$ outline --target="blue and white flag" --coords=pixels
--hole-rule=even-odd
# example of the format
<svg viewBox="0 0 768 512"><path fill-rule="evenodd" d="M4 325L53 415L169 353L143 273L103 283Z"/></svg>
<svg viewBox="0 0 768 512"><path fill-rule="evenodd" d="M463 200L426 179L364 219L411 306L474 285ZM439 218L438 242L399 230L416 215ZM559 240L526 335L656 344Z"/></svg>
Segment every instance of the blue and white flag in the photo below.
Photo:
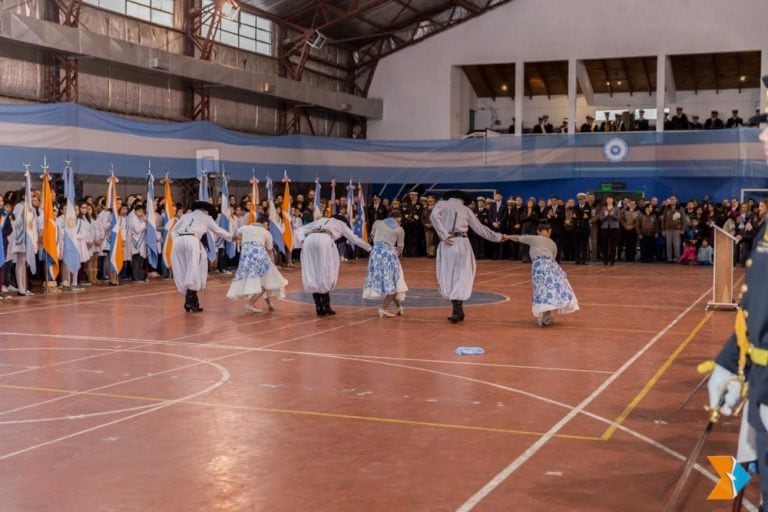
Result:
<svg viewBox="0 0 768 512"><path fill-rule="evenodd" d="M222 170L221 179L222 177L221 192L221 203L219 219L219 225L226 231L231 232L230 219L230 208L229 199L228 178L224 170ZM236 254L236 248L235 243L230 241L231 242L225 242L225 247L226 253L229 258L234 258Z"/></svg>
<svg viewBox="0 0 768 512"><path fill-rule="evenodd" d="M321 185L318 176L315 181L315 190L314 205L313 220L319 220L323 215L321 208L320 198L321 192Z"/></svg>
<svg viewBox="0 0 768 512"><path fill-rule="evenodd" d="M202 201L210 202L208 180L208 176L204 170L198 175L199 185L199 200ZM208 259L212 262L216 260L216 245L211 233L205 233L208 255Z"/></svg>
<svg viewBox="0 0 768 512"><path fill-rule="evenodd" d="M38 235L37 224L31 200L32 199L31 176L29 170L29 165L25 163L25 194L23 216L24 227L23 232L23 242L25 246L25 251L27 263L32 274L35 274L37 269L36 264L36 259Z"/></svg>
<svg viewBox="0 0 768 512"><path fill-rule="evenodd" d="M282 223L277 214L274 202L273 189L273 183L269 175L266 179L266 188L268 199L269 230L272 235L274 243L281 253L285 254L285 247L283 239L283 230Z"/></svg>
<svg viewBox="0 0 768 512"><path fill-rule="evenodd" d="M68 160L63 174L64 188L64 192L66 200L64 215L65 225L63 236L63 252L61 258L70 273L77 273L81 265L80 253L78 249L77 238L79 229L83 226L78 220L75 204L75 192L74 173ZM62 279L68 279L68 275Z"/></svg>
<svg viewBox="0 0 768 512"><path fill-rule="evenodd" d="M146 209L146 231L145 240L147 251L147 258L151 267L158 270L158 262L157 223L157 216L155 208L154 182L155 180L151 173L151 163L148 169L147 180Z"/></svg>

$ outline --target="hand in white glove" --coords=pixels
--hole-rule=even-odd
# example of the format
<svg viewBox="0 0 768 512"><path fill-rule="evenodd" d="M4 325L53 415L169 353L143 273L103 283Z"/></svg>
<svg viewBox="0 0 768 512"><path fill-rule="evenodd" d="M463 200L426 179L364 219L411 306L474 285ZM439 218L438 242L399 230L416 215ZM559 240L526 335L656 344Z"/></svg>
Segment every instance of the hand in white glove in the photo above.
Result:
<svg viewBox="0 0 768 512"><path fill-rule="evenodd" d="M708 381L709 403L711 409L716 409L719 405L721 415L729 416L733 413L733 409L739 403L741 396L741 387L742 385L737 376L720 365L716 365ZM724 396L724 400L722 406L720 403Z"/></svg>

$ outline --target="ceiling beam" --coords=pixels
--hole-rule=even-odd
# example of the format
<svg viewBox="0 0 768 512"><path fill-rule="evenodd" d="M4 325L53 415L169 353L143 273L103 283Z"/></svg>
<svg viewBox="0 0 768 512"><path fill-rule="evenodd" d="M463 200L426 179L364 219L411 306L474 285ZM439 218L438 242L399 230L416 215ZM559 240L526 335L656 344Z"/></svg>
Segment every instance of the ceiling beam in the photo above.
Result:
<svg viewBox="0 0 768 512"><path fill-rule="evenodd" d="M633 96L633 88L630 75L628 68L627 63L625 58L622 58L621 61L622 66L626 82L629 89L630 96Z"/></svg>
<svg viewBox="0 0 768 512"><path fill-rule="evenodd" d="M699 90L699 80L695 64L691 55L689 55L687 60L689 68L690 73L694 83L694 92L696 96Z"/></svg>
<svg viewBox="0 0 768 512"><path fill-rule="evenodd" d="M491 95L492 98L495 102L496 96L496 91L493 87L488 77L484 66L480 65L481 66L477 66L481 79L488 91Z"/></svg>
<svg viewBox="0 0 768 512"><path fill-rule="evenodd" d="M580 87L583 95L584 95L587 105L595 105L595 94L586 66L582 60L578 60L576 63L576 73L577 83Z"/></svg>
<svg viewBox="0 0 768 512"><path fill-rule="evenodd" d="M610 75L609 75L605 59L600 59L601 66L605 77L605 82L608 88L608 90L610 97L613 97L613 92L610 79Z"/></svg>
<svg viewBox="0 0 768 512"><path fill-rule="evenodd" d="M719 94L719 90L720 88L719 83L718 68L716 54L712 53L711 56L712 63L713 69L713 74L715 82L715 86L716 94Z"/></svg>
<svg viewBox="0 0 768 512"><path fill-rule="evenodd" d="M470 3L470 0L454 0L455 4L465 9L475 15L481 14L480 8Z"/></svg>
<svg viewBox="0 0 768 512"><path fill-rule="evenodd" d="M648 92L649 96L652 96L653 91L653 87L651 81L650 74L648 70L647 62L646 58L641 58L642 65L647 84L648 88Z"/></svg>

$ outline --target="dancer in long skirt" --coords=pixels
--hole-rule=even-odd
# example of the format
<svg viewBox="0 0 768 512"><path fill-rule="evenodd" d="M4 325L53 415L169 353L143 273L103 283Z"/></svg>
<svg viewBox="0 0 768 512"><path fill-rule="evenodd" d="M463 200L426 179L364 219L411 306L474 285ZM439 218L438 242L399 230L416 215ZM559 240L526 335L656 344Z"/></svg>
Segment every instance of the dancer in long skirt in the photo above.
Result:
<svg viewBox="0 0 768 512"><path fill-rule="evenodd" d="M190 212L183 215L175 225L171 233L174 239L171 257L174 281L179 292L185 294L185 302L184 307L187 312L200 312L204 310L199 303L197 292L204 289L207 281L209 263L207 253L201 240L209 233L218 235L228 241L232 241L232 234L218 226L215 222L217 211L210 203L203 201L197 201L192 204Z"/></svg>
<svg viewBox="0 0 768 512"><path fill-rule="evenodd" d="M533 298L532 313L537 319L539 326L548 326L553 322L555 313L568 314L579 310L578 302L565 272L556 261L557 245L550 237L551 233L551 226L546 221L538 224L537 235L509 235L509 239L530 246L530 256L533 261L531 273L533 290Z"/></svg>
<svg viewBox="0 0 768 512"><path fill-rule="evenodd" d="M300 256L303 286L306 293L312 293L318 316L328 316L336 314L330 303L330 293L335 287L338 279L339 263L339 256L335 243L339 238L344 237L353 244L369 252L372 247L365 241L356 236L346 223L334 218L324 218L305 225L294 232L295 238L302 243L302 251Z"/></svg>
<svg viewBox="0 0 768 512"><path fill-rule="evenodd" d="M227 293L227 297L234 300L244 298L251 299L245 307L246 311L253 313L262 313L260 309L256 308L256 304L260 298L264 298L269 311L275 311L271 298L285 298L285 287L288 283L279 272L273 262L273 238L268 229L269 218L261 214L256 222L239 227L236 232L236 238L242 242L239 264L232 283Z"/></svg>
<svg viewBox="0 0 768 512"><path fill-rule="evenodd" d="M438 247L436 265L437 278L441 295L452 302L452 313L448 320L454 323L464 321L463 302L471 297L476 268L476 261L467 235L470 227L474 233L492 242L500 243L504 239L502 234L493 231L481 224L470 209L466 205L470 200L469 196L461 191L455 190L446 193L443 198L434 208L430 216L433 226L441 241Z"/></svg>
<svg viewBox="0 0 768 512"><path fill-rule="evenodd" d="M402 304L408 289L404 279L402 268L398 257L402 254L404 242L404 229L400 227L401 215L399 211L392 211L387 219L377 221L372 225L371 236L374 244L370 255L368 268L363 293L363 299L377 299L384 297L383 303L378 312L380 317L394 317L395 315L386 310L394 301L397 315L403 315L404 311Z"/></svg>

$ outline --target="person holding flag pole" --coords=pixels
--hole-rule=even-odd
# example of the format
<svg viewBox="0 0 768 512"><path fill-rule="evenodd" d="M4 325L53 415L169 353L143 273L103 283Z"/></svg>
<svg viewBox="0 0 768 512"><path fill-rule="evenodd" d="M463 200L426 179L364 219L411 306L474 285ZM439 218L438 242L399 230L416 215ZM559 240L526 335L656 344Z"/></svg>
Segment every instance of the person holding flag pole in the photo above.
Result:
<svg viewBox="0 0 768 512"><path fill-rule="evenodd" d="M59 247L62 263L62 287L69 287L72 292L84 291L78 284L78 275L82 262L90 260L90 251L87 246L88 228L85 221L79 216L75 206L75 193L74 174L71 165L71 161L67 160L63 175L65 198L64 215L59 217L60 227Z"/></svg>
<svg viewBox="0 0 768 512"><path fill-rule="evenodd" d="M151 170L151 160L148 165L146 205L146 230L145 234L146 256L149 265L154 272L159 268L159 252L158 248L161 241L161 236L158 231L157 220L158 216L156 210L155 204L154 185L155 179Z"/></svg>
<svg viewBox="0 0 768 512"><path fill-rule="evenodd" d="M28 289L27 266L33 275L37 269L36 263L37 243L38 239L37 224L34 211L31 204L31 177L29 169L30 164L23 164L25 169L25 188L23 201L15 205L12 216L12 231L8 248L9 260L15 261L16 267L15 271L17 283L17 292L19 296L30 296L35 295Z"/></svg>
<svg viewBox="0 0 768 512"><path fill-rule="evenodd" d="M258 214L259 196L259 191L258 187L259 181L256 177L255 172L255 167L252 170L252 177L250 180L251 187L251 191L249 195L249 202L248 225L256 222Z"/></svg>
<svg viewBox="0 0 768 512"><path fill-rule="evenodd" d="M287 174L287 171L284 171L283 181L285 185L284 192L282 197L281 210L280 214L283 225L283 242L285 249L285 254L289 266L293 266L292 253L294 248L293 225L292 226L291 210L290 181Z"/></svg>
<svg viewBox="0 0 768 512"><path fill-rule="evenodd" d="M110 167L110 177L108 178L107 201L108 208L111 210L111 217L109 220L109 244L107 266L110 286L117 286L119 283L119 274L122 269L124 261L124 244L123 231L121 228L121 223L120 210L122 205L117 195L117 191L116 186L119 181L114 172L114 166Z"/></svg>
<svg viewBox="0 0 768 512"><path fill-rule="evenodd" d="M330 199L327 210L325 213L325 217L332 217L337 214L336 197L336 181L334 176L331 182L331 194Z"/></svg>
<svg viewBox="0 0 768 512"><path fill-rule="evenodd" d="M273 238L274 243L279 253L286 257L287 257L283 237L283 229L282 221L278 215L274 202L273 189L273 184L271 177L267 176L266 181L266 188L268 200L268 208L269 230ZM279 262L279 256L275 253L275 263Z"/></svg>
<svg viewBox="0 0 768 512"><path fill-rule="evenodd" d="M44 292L48 294L61 292L56 286L56 281L59 274L59 255L57 239L58 230L56 224L56 217L53 207L53 196L51 186L51 178L46 160L44 158L42 181L42 194L43 212L42 239L43 253L45 264L45 287Z"/></svg>
<svg viewBox="0 0 768 512"><path fill-rule="evenodd" d="M220 227L234 235L233 225L234 223L233 214L229 200L229 189L228 187L229 179L224 168L222 166L220 197L220 213L216 221ZM218 262L217 267L219 272L231 273L230 269L236 264L235 260L236 254L236 244L233 242L228 242L224 241L222 246L219 249Z"/></svg>
<svg viewBox="0 0 768 512"><path fill-rule="evenodd" d="M315 182L315 195L313 201L313 220L315 221L323 218L323 213L321 207L321 203L320 199L321 193L321 187L319 177L316 177Z"/></svg>
<svg viewBox="0 0 768 512"><path fill-rule="evenodd" d="M177 220L176 215L176 206L173 201L171 185L172 181L170 180L168 171L167 171L163 180L164 188L164 212L162 220L163 227L162 250L162 260L163 266L162 273L163 279L168 279L172 264L171 259L173 240L170 234Z"/></svg>

